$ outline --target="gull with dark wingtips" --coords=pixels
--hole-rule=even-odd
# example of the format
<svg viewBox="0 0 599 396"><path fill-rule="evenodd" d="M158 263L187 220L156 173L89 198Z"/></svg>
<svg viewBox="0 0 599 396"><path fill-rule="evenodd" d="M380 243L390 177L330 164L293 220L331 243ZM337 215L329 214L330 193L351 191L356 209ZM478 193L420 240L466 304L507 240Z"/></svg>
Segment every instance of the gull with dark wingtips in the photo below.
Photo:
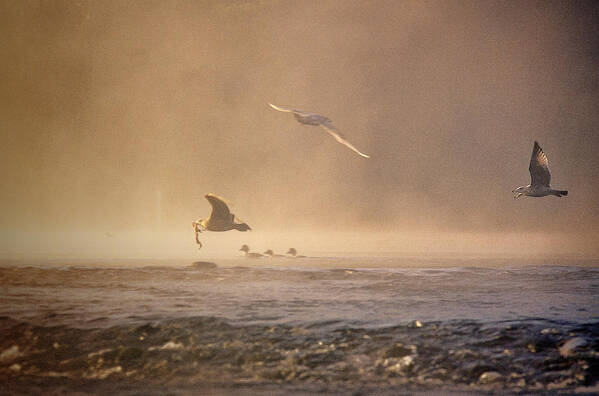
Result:
<svg viewBox="0 0 599 396"><path fill-rule="evenodd" d="M316 126L320 126L334 138L338 142L344 145L363 157L370 158L370 156L361 152L348 141L345 138L335 127L330 119L324 116L299 110L288 108L280 107L270 103L269 106L278 111L292 113L297 121L303 124Z"/></svg>
<svg viewBox="0 0 599 396"><path fill-rule="evenodd" d="M529 167L529 171L531 176L531 183L526 186L521 186L513 190L515 200L523 195L531 197L542 197L552 195L559 197L568 195L568 190L558 190L552 189L550 185L551 177L549 170L547 157L541 148L537 141L535 140Z"/></svg>

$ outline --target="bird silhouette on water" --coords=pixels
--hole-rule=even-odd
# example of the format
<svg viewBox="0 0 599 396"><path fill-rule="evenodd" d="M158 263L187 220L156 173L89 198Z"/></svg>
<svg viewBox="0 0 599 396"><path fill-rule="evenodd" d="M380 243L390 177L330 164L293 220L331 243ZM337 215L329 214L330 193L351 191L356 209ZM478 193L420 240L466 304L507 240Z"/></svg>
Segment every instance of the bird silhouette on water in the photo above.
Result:
<svg viewBox="0 0 599 396"><path fill-rule="evenodd" d="M290 247L286 254L289 256L287 257L296 258L306 258L306 256L302 255L297 255L297 251L296 249L292 247L291 249Z"/></svg>
<svg viewBox="0 0 599 396"><path fill-rule="evenodd" d="M247 258L259 258L264 257L262 254L249 251L249 246L246 244L244 244L239 250L243 252L244 252L244 256Z"/></svg>
<svg viewBox="0 0 599 396"><path fill-rule="evenodd" d="M269 249L264 252L263 253L264 256L271 257L286 257L283 255L279 254L275 254L272 249Z"/></svg>

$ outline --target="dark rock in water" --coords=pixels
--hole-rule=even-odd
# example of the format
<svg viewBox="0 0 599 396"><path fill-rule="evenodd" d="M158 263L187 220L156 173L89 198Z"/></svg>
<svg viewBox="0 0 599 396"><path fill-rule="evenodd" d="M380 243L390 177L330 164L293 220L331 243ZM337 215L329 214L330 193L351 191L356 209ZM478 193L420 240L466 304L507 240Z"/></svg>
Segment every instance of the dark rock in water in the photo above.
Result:
<svg viewBox="0 0 599 396"><path fill-rule="evenodd" d="M191 264L191 267L195 269L200 269L204 270L209 269L216 269L217 267L217 265L216 264L212 262L202 261L196 261Z"/></svg>
<svg viewBox="0 0 599 396"><path fill-rule="evenodd" d="M119 362L126 364L133 361L133 362L141 359L143 354L143 350L137 347L124 347L119 349L118 358Z"/></svg>
<svg viewBox="0 0 599 396"><path fill-rule="evenodd" d="M172 268L173 267L165 266L161 266L152 265L148 266L140 267L144 270L154 270L158 271L171 270Z"/></svg>
<svg viewBox="0 0 599 396"><path fill-rule="evenodd" d="M535 334L532 338L528 340L526 347L530 352L535 353L550 350L554 350L557 340L554 336L545 334L539 335Z"/></svg>
<svg viewBox="0 0 599 396"><path fill-rule="evenodd" d="M486 363L482 361L476 361L476 362L465 364L463 372L464 374L463 378L474 381L479 378L484 374L488 372L496 372L495 367Z"/></svg>
<svg viewBox="0 0 599 396"><path fill-rule="evenodd" d="M400 343L396 343L396 344L385 351L383 355L384 358L398 357L402 357L408 355L409 355L413 352L412 348L407 348Z"/></svg>

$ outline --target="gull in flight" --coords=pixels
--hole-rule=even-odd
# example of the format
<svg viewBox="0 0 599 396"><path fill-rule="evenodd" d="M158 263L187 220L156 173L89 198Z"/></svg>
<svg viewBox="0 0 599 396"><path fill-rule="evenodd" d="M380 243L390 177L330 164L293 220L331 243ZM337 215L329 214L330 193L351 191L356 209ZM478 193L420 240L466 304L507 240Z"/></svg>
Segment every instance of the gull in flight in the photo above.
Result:
<svg viewBox="0 0 599 396"><path fill-rule="evenodd" d="M568 190L555 190L550 187L551 176L549 170L547 157L539 145L535 140L529 167L529 171L531 176L531 182L529 185L519 187L512 191L514 195L515 200L523 195L533 197L542 197L552 195L559 197L568 195Z"/></svg>
<svg viewBox="0 0 599 396"><path fill-rule="evenodd" d="M335 128L330 119L324 116L299 110L281 107L269 103L270 107L281 112L288 112L292 113L297 121L303 124L316 126L320 126L324 129L338 142L344 145L363 157L368 158L371 157L361 152L345 139L341 133Z"/></svg>
<svg viewBox="0 0 599 396"><path fill-rule="evenodd" d="M263 255L259 253L249 252L249 246L245 244L238 250L244 252L244 256L248 258L259 258L263 257Z"/></svg>
<svg viewBox="0 0 599 396"><path fill-rule="evenodd" d="M210 217L207 219L200 219L192 223L192 226L194 230L196 242L202 247L202 244L198 238L199 233L203 231L212 231L219 232L228 231L234 229L244 232L252 229L245 223L235 223L235 215L231 213L225 200L217 195L210 193L204 196L208 200L212 207L212 211Z"/></svg>

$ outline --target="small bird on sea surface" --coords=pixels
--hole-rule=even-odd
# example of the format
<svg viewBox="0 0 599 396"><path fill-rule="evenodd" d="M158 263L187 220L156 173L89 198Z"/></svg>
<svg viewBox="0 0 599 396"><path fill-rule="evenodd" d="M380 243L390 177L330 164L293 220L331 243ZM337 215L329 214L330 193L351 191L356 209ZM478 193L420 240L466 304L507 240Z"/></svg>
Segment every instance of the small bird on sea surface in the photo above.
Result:
<svg viewBox="0 0 599 396"><path fill-rule="evenodd" d="M244 252L244 256L247 258L259 258L264 257L262 254L253 252L249 252L249 246L245 244L238 250Z"/></svg>
<svg viewBox="0 0 599 396"><path fill-rule="evenodd" d="M303 124L316 126L320 126L324 129L338 142L344 145L363 157L370 158L370 156L361 152L345 139L345 137L335 128L330 119L324 116L303 111L289 108L280 107L269 103L269 106L276 110L283 112L288 112L292 113L297 121Z"/></svg>
<svg viewBox="0 0 599 396"><path fill-rule="evenodd" d="M212 207L212 211L210 217L207 219L200 219L192 223L192 226L194 230L196 242L202 247L202 245L198 238L199 233L203 231L210 231L221 232L235 229L244 232L252 229L250 227L247 223L239 223L235 222L235 215L231 213L227 204L223 198L211 193L205 195L205 198L208 200Z"/></svg>
<svg viewBox="0 0 599 396"><path fill-rule="evenodd" d="M531 176L531 183L526 186L521 186L511 191L515 194L514 199L521 197L523 195L533 197L542 197L552 195L559 197L568 195L568 190L558 190L552 189L550 185L551 177L549 170L547 157L541 148L537 141L535 140L529 167L529 171Z"/></svg>
<svg viewBox="0 0 599 396"><path fill-rule="evenodd" d="M296 258L306 258L306 256L302 255L297 255L297 250L294 248L289 248L289 249L286 254L290 256L287 257Z"/></svg>
<svg viewBox="0 0 599 396"><path fill-rule="evenodd" d="M285 257L284 255L278 254L274 254L273 250L271 249L269 249L264 252L263 253L264 256L271 257Z"/></svg>

